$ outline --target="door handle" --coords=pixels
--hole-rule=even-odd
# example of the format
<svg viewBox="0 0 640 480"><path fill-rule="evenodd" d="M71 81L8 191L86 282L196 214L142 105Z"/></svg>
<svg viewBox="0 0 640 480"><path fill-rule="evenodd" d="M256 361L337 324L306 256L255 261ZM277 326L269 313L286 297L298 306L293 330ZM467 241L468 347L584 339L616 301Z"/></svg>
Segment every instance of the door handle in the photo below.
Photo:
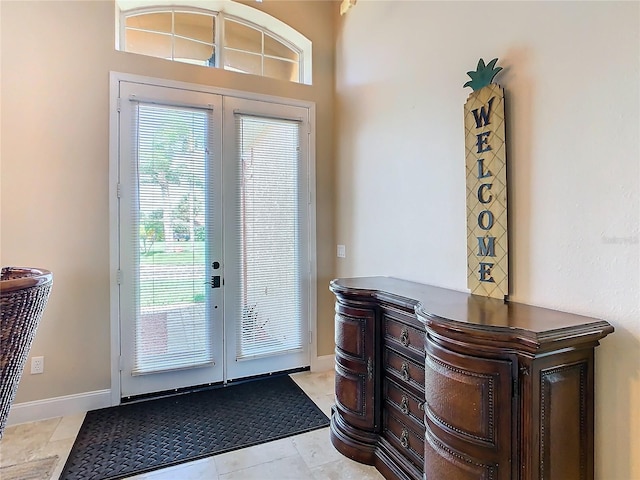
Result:
<svg viewBox="0 0 640 480"><path fill-rule="evenodd" d="M211 276L211 282L209 282L211 286L211 288L220 288L221 284L221 276L217 275L213 276Z"/></svg>

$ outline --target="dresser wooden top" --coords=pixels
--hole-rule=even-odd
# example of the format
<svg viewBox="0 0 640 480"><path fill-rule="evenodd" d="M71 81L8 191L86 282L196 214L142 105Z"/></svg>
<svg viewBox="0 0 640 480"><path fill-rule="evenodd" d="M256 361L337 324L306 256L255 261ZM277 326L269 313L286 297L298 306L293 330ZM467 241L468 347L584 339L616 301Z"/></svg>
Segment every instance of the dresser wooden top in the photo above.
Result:
<svg viewBox="0 0 640 480"><path fill-rule="evenodd" d="M387 302L415 310L419 320L423 322L427 328L436 331L455 331L464 336L465 332L496 336L496 341L501 337L504 342L508 336L512 341L519 337L518 343L527 343L536 351L543 343L563 341L580 337L586 341L595 341L614 331L613 327L604 320L545 308L473 295L463 292L387 277L337 278L330 283L330 290L338 296L346 296L369 297L380 302Z"/></svg>

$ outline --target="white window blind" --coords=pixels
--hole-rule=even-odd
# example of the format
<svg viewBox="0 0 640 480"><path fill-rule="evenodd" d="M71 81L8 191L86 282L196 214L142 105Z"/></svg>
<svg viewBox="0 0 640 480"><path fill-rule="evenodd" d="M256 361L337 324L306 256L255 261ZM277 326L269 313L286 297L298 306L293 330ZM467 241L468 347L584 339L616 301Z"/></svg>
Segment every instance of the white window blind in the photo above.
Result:
<svg viewBox="0 0 640 480"><path fill-rule="evenodd" d="M205 268L208 204L206 195L208 139L213 137L210 133L211 123L210 110L134 102L133 141L133 161L134 209L131 213L135 225L132 237L135 266L134 292L135 344L133 375L138 375L207 365L212 363L212 342L208 310Z"/></svg>
<svg viewBox="0 0 640 480"><path fill-rule="evenodd" d="M283 353L301 349L303 341L301 315L301 274L299 238L300 234L299 169L299 149L300 123L295 121L236 114L236 121L239 158L239 206L240 230L238 238L241 255L240 322L238 322L236 356L238 360Z"/></svg>

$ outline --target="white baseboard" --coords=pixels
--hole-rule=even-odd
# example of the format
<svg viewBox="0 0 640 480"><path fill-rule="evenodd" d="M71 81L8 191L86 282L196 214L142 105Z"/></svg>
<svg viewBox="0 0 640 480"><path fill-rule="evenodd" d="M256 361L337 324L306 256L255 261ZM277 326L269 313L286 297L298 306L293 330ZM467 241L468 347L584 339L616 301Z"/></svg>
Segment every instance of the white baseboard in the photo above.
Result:
<svg viewBox="0 0 640 480"><path fill-rule="evenodd" d="M326 355L317 357L312 361L311 366L311 372L319 372L333 370L335 365L335 359L334 355Z"/></svg>
<svg viewBox="0 0 640 480"><path fill-rule="evenodd" d="M15 404L11 408L7 421L7 425L12 425L68 415L111 406L111 390L101 390L71 395Z"/></svg>

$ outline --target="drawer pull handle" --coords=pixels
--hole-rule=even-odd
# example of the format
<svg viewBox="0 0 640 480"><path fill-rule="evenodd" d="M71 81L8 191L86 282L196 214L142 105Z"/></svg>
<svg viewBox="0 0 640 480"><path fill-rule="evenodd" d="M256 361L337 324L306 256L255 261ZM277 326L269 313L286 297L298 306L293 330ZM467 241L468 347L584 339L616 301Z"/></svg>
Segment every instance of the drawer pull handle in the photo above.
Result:
<svg viewBox="0 0 640 480"><path fill-rule="evenodd" d="M427 402L420 402L418 405L418 409L422 411L426 410L425 409L425 403Z"/></svg>
<svg viewBox="0 0 640 480"><path fill-rule="evenodd" d="M409 333L407 328L403 328L401 332L400 338L400 342L401 342L403 346L408 347L410 343L409 338Z"/></svg>
<svg viewBox="0 0 640 480"><path fill-rule="evenodd" d="M404 448L408 448L409 446L409 433L407 429L405 428L404 427L401 434L401 438L400 442L401 444Z"/></svg>
<svg viewBox="0 0 640 480"><path fill-rule="evenodd" d="M405 362L403 362L401 368L401 375L404 381L409 381L411 377L410 376L409 371L409 367L407 363Z"/></svg>
<svg viewBox="0 0 640 480"><path fill-rule="evenodd" d="M409 415L409 402L406 396L403 396L401 402L401 410L403 414L408 415Z"/></svg>

